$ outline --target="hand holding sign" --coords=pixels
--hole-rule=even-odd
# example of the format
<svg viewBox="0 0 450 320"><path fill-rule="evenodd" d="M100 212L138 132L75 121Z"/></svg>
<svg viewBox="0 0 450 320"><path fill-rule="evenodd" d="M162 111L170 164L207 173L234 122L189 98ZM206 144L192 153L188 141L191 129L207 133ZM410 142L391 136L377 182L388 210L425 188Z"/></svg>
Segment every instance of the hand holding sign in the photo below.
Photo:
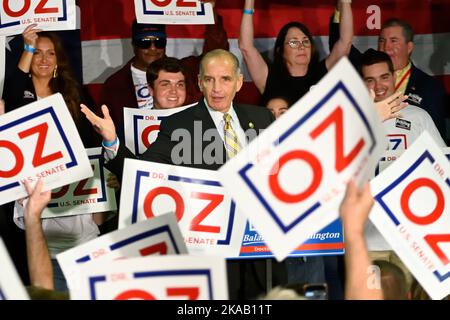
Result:
<svg viewBox="0 0 450 320"><path fill-rule="evenodd" d="M37 25L38 24L32 24L28 26L27 26L22 34L24 41L25 44L30 46L34 48L36 48L36 42L38 38L37 32L38 33L44 30L40 29L36 29Z"/></svg>
<svg viewBox="0 0 450 320"><path fill-rule="evenodd" d="M0 99L0 115L4 114L5 110L5 106L4 101L3 99Z"/></svg>
<svg viewBox="0 0 450 320"><path fill-rule="evenodd" d="M42 192L43 187L43 183L42 179L39 179L36 184L35 188L33 189L28 181L24 180L24 184L27 192L29 196L26 206L25 213L25 219L28 223L31 220L35 221L39 221L41 217L42 212L47 205L51 199L51 192L50 190Z"/></svg>
<svg viewBox="0 0 450 320"><path fill-rule="evenodd" d="M116 138L116 132L114 123L109 113L108 107L106 105L102 105L103 118L99 117L93 112L85 105L81 103L81 112L85 114L86 117L93 126L96 132L100 134L105 142L113 142Z"/></svg>

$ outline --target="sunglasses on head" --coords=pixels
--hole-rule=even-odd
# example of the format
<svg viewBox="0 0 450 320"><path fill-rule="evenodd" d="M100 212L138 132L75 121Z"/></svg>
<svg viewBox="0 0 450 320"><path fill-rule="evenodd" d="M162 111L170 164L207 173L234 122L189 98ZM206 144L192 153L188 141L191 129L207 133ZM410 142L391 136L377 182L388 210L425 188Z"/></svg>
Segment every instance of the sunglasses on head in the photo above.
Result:
<svg viewBox="0 0 450 320"><path fill-rule="evenodd" d="M142 49L147 49L151 47L152 44L152 42L157 49L162 49L166 47L167 43L167 39L166 38L162 38L156 37L158 38L143 38L138 40L134 40L134 44L138 47Z"/></svg>

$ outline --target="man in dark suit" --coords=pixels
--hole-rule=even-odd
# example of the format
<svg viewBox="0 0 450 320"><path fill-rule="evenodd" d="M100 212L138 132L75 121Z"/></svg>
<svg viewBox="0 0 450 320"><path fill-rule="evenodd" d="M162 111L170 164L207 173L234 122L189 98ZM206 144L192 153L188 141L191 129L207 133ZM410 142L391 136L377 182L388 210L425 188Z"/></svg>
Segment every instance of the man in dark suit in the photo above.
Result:
<svg viewBox="0 0 450 320"><path fill-rule="evenodd" d="M249 143L248 137L255 136L260 130L269 126L275 119L268 109L251 106L233 104L233 99L242 86L243 79L237 58L230 52L218 49L212 51L205 55L201 62L198 84L204 96L197 105L173 115L162 121L157 139L139 159L211 170L217 170L232 155L226 142L227 131L225 132L226 121L230 121L240 148ZM227 262L230 299L236 299L255 298L265 292L265 260L252 260L240 261L236 260ZM113 122L110 117L106 106L102 106L104 118L97 117L86 106L82 106L82 111L102 136L108 162L107 166L118 174L122 172L124 157L135 158L130 151L120 144L116 136ZM285 282L283 266L276 264L280 271L277 275L280 279L274 279L274 283Z"/></svg>

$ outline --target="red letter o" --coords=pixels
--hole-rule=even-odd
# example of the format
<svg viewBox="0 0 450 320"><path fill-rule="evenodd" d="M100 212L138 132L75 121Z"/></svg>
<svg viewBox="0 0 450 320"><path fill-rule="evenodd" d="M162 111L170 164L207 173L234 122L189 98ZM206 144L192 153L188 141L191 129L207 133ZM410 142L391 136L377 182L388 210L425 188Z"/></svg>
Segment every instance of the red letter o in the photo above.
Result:
<svg viewBox="0 0 450 320"><path fill-rule="evenodd" d="M185 208L183 199L179 193L175 190L171 188L165 187L157 187L149 192L145 198L144 203L144 212L147 218L151 218L156 217L152 209L152 205L153 201L158 195L165 194L173 198L175 202L176 206L175 213L178 221L180 221L184 213Z"/></svg>
<svg viewBox="0 0 450 320"><path fill-rule="evenodd" d="M29 10L30 6L30 0L24 0L24 4L22 8L18 11L13 11L9 6L9 0L4 0L3 3L3 7L5 12L8 16L16 18L21 16L23 15Z"/></svg>
<svg viewBox="0 0 450 320"><path fill-rule="evenodd" d="M445 201L442 191L439 187L433 180L426 178L420 178L411 182L405 189L402 194L400 199L402 211L408 219L414 223L421 225L425 225L430 224L436 221L442 215L444 208ZM427 187L433 190L437 198L437 203L435 209L429 214L425 216L416 216L410 209L409 204L409 200L412 194L416 190L422 187Z"/></svg>
<svg viewBox="0 0 450 320"><path fill-rule="evenodd" d="M288 203L296 203L302 201L307 198L314 193L321 183L323 174L321 165L319 160L312 153L302 150L295 150L285 154L280 158L278 163L275 163L271 171L277 173L269 176L269 185L272 192L279 200ZM313 179L311 183L308 188L304 191L297 194L290 194L284 191L281 187L278 180L278 176L283 166L288 162L296 159L305 161L310 165L313 173ZM278 171L277 169L276 165L279 165Z"/></svg>
<svg viewBox="0 0 450 320"><path fill-rule="evenodd" d="M150 300L156 300L156 298L148 292L141 290L133 289L135 290L129 290L120 294L113 299L116 300L129 300L133 299Z"/></svg>
<svg viewBox="0 0 450 320"><path fill-rule="evenodd" d="M144 129L141 135L141 138L143 143L146 148L149 148L150 146L149 140L149 136L152 131L159 130L160 126L161 125L150 125Z"/></svg>
<svg viewBox="0 0 450 320"><path fill-rule="evenodd" d="M14 176L19 173L22 169L24 165L24 158L22 153L20 149L13 143L9 141L4 140L0 140L0 148L6 148L10 150L13 154L16 160L15 165L12 169L8 171L4 171L0 170L0 178L9 178Z"/></svg>
<svg viewBox="0 0 450 320"><path fill-rule="evenodd" d="M151 0L151 2L155 5L160 7L164 7L170 4L172 0Z"/></svg>

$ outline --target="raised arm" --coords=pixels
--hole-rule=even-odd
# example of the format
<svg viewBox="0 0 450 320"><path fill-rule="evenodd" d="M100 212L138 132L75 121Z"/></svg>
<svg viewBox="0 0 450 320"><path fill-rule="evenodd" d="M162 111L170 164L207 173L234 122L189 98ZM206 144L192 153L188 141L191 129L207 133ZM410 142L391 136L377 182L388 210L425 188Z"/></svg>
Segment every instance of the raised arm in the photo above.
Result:
<svg viewBox="0 0 450 320"><path fill-rule="evenodd" d="M42 192L43 182L39 179L34 189L34 191L27 181L24 181L25 186L29 196L29 199L26 205L24 213L25 222L26 242L28 265L31 283L34 286L50 290L54 290L53 277L53 271L50 258L41 222L41 217L42 211L51 199L51 191Z"/></svg>
<svg viewBox="0 0 450 320"><path fill-rule="evenodd" d="M212 4L214 15L214 19L215 23L206 25L204 37L205 41L204 42L202 55L203 55L215 49L220 49L229 50L229 46L228 37L223 25L223 20L221 16L217 14L215 8L215 4L216 0L204 0L201 2L208 3L208 2Z"/></svg>
<svg viewBox="0 0 450 320"><path fill-rule="evenodd" d="M254 0L245 0L244 11L242 16L239 39L239 47L251 77L254 83L262 95L264 91L268 74L268 66L259 52L254 45L254 29L253 22Z"/></svg>
<svg viewBox="0 0 450 320"><path fill-rule="evenodd" d="M339 26L340 36L338 41L334 45L329 55L326 59L326 66L329 71L341 58L349 54L352 45L353 33L353 18L351 6L351 0L336 0L338 1L337 5L340 12L340 22Z"/></svg>
<svg viewBox="0 0 450 320"><path fill-rule="evenodd" d="M381 300L383 297L381 286L377 287L369 287L369 279L374 276L369 272L371 264L364 236L364 226L373 203L373 198L370 192L370 186L367 182L361 191L358 189L352 181L348 184L345 197L342 202L340 208L340 215L342 222L345 235L345 258L346 270L345 299L354 300Z"/></svg>
<svg viewBox="0 0 450 320"><path fill-rule="evenodd" d="M38 37L37 33L43 30L39 29L34 29L38 24L32 24L27 26L22 34L24 42L24 50L19 61L18 66L19 69L26 73L29 73L34 52L33 50L35 50Z"/></svg>

